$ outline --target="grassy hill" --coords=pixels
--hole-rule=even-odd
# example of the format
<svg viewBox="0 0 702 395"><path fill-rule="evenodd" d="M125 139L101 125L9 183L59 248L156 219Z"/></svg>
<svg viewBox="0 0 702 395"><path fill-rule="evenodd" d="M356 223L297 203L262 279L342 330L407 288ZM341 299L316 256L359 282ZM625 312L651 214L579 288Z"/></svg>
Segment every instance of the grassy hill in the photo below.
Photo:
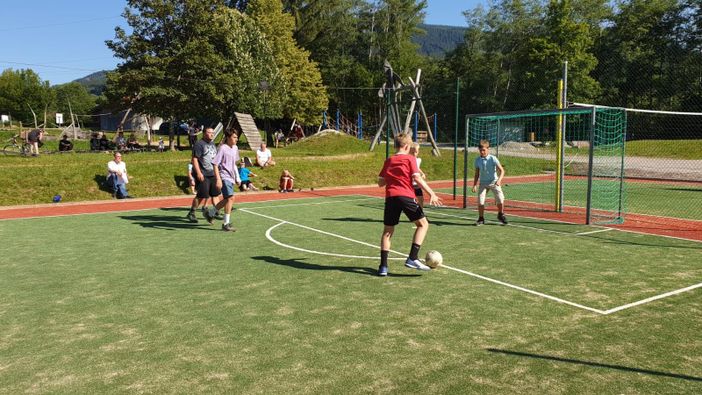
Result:
<svg viewBox="0 0 702 395"><path fill-rule="evenodd" d="M103 186L106 174L106 163L112 159L111 153L74 153L62 154L54 153L36 157L0 156L0 193L0 206L24 204L49 203L54 195L61 194L64 202L111 199L111 195ZM374 184L385 157L385 146L381 144L372 152L368 151L369 143L343 134L327 134L314 136L284 148L271 149L278 164L272 168L252 170L258 176L251 180L262 189L275 190L282 170L289 169L296 178L296 187L305 189L325 187ZM138 197L148 197L182 195L187 193L187 167L190 157L190 150L176 152L156 152L126 153L123 158L133 178L129 186L130 193ZM453 174L453 156L451 151L445 151L441 157L430 156L429 149L423 149L420 153L423 158L422 168L431 180L451 179ZM540 172L546 165L540 160L515 158L506 163L512 175ZM254 151L241 150L241 156L255 157ZM9 132L0 132L0 137L8 136Z"/></svg>

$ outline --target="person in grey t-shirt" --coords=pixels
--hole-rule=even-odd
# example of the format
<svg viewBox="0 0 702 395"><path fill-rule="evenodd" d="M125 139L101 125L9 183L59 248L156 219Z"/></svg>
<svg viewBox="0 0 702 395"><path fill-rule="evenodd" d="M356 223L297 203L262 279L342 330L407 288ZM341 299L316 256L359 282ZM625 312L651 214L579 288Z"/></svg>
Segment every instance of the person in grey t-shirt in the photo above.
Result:
<svg viewBox="0 0 702 395"><path fill-rule="evenodd" d="M206 203L208 198L212 197L213 205L218 202L222 185L220 180L215 177L214 167L212 162L216 155L217 151L213 141L214 137L214 130L211 128L206 128L203 134L203 138L197 142L193 148L192 155L193 175L195 179L195 188L197 193L192 202L191 209L188 214L187 217L190 222L196 223L195 211L201 204L206 211ZM205 218L211 223L210 215L205 214Z"/></svg>

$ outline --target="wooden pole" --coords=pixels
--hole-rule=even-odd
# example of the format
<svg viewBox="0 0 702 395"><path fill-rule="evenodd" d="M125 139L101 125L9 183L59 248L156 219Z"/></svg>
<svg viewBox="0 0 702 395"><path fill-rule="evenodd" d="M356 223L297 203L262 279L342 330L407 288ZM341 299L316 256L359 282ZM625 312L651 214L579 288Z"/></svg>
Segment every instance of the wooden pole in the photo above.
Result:
<svg viewBox="0 0 702 395"><path fill-rule="evenodd" d="M38 128L38 123L37 119L36 114L32 108L31 105L27 104L30 109L31 113L32 112L34 120L35 128Z"/></svg>
<svg viewBox="0 0 702 395"><path fill-rule="evenodd" d="M73 137L74 140L77 139L77 133L75 125L74 114L72 110L72 107L69 99L67 97L67 101L69 108L69 110L71 118L71 125Z"/></svg>

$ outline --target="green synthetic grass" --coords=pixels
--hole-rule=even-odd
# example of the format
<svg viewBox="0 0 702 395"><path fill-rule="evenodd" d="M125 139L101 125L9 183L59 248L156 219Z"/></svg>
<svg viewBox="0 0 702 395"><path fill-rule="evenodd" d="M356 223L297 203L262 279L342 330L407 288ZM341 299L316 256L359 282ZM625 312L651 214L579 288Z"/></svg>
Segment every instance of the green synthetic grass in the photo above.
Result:
<svg viewBox="0 0 702 395"><path fill-rule="evenodd" d="M505 287L443 268L425 274L403 268L401 261L391 261L389 278L376 278L378 240L382 229L382 200L357 196L238 205L233 217L238 233L225 233L210 225L186 223L184 208L0 221L0 236L5 247L0 263L0 388L6 393L610 393L696 393L702 387L702 345L699 341L699 289L608 315L601 315ZM471 226L475 213L459 210L429 209L431 227L422 252L435 248L443 253L445 264L598 309L607 309L701 282L700 243L612 231L584 236L574 235L590 228L511 217L514 226ZM414 229L404 221L393 236L393 257L403 258ZM309 251L372 257L349 259ZM303 250L294 250L268 241L266 233L276 242Z"/></svg>
<svg viewBox="0 0 702 395"><path fill-rule="evenodd" d="M632 213L698 220L702 220L702 188L687 185L637 182L625 182L624 205L625 213ZM508 183L502 187L506 200L530 202L548 204L554 204L555 182L518 182ZM619 204L619 183L605 180L593 180L593 209L616 210ZM564 184L564 205L585 208L587 196L587 180L566 180ZM452 192L452 189L441 189L445 192ZM462 189L457 192L462 195Z"/></svg>

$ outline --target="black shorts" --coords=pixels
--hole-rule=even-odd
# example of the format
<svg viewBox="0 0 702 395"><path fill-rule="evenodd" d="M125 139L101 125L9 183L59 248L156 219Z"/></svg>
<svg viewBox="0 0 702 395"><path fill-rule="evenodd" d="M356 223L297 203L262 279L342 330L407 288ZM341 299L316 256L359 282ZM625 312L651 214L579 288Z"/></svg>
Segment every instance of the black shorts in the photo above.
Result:
<svg viewBox="0 0 702 395"><path fill-rule="evenodd" d="M240 189L240 191L244 191L246 189L250 188L251 184L251 181L249 180L245 181L242 181L239 187Z"/></svg>
<svg viewBox="0 0 702 395"><path fill-rule="evenodd" d="M422 188L418 188L416 187L414 188L415 196L418 197L423 197L423 192Z"/></svg>
<svg viewBox="0 0 702 395"><path fill-rule="evenodd" d="M384 225L389 226L394 226L399 223L400 215L403 211L410 221L414 222L425 217L423 210L417 203L416 199L403 196L398 196L396 197L387 197L385 201L384 216Z"/></svg>
<svg viewBox="0 0 702 395"><path fill-rule="evenodd" d="M197 193L196 197L202 199L219 196L221 192L216 186L216 177L212 176L206 176L203 181L199 181L197 177L195 177L195 185Z"/></svg>

